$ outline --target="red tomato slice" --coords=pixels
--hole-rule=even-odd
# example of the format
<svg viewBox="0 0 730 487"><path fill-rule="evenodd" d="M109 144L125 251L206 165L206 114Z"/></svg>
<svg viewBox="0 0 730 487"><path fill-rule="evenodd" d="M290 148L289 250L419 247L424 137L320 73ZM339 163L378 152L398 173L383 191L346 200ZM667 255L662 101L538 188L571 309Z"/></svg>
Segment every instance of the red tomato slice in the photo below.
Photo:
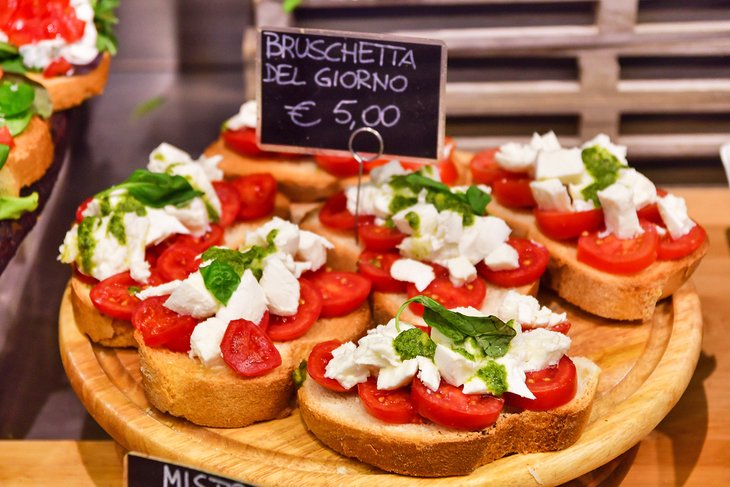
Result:
<svg viewBox="0 0 730 487"><path fill-rule="evenodd" d="M492 270L482 262L477 265L477 269L480 275L490 282L502 287L518 287L532 283L540 278L546 269L549 261L549 253L545 247L527 239L515 238L511 238L506 242L518 251L519 266L518 269L497 271Z"/></svg>
<svg viewBox="0 0 730 487"><path fill-rule="evenodd" d="M45 78L49 78L66 75L73 71L73 67L70 62L62 57L58 59L53 61L47 65L42 74Z"/></svg>
<svg viewBox="0 0 730 487"><path fill-rule="evenodd" d="M664 223L659 212L657 203L650 203L637 210L637 214L640 219L648 221L664 227ZM666 196L668 193L665 189L657 188L656 192L659 197Z"/></svg>
<svg viewBox="0 0 730 487"><path fill-rule="evenodd" d="M384 226L377 225L373 223L363 223L358 226L359 236L365 248L369 250L378 251L387 251L395 248L405 239L407 235L401 232L396 228L391 228Z"/></svg>
<svg viewBox="0 0 730 487"><path fill-rule="evenodd" d="M451 282L448 277L438 277L422 292L418 292L414 284L408 283L406 288L406 292L409 298L418 295L425 295L435 300L448 309L452 309L458 307L473 307L479 309L486 295L486 285L483 280L478 277L472 281L460 287L455 287ZM410 303L409 306L412 312L420 316L424 313L423 305L416 303Z"/></svg>
<svg viewBox="0 0 730 487"><path fill-rule="evenodd" d="M220 201L222 210L218 224L225 228L234 222L240 211L241 201L238 191L232 184L224 181L214 181L212 184Z"/></svg>
<svg viewBox="0 0 730 487"><path fill-rule="evenodd" d="M270 214L274 211L277 188L277 182L271 174L267 173L257 173L238 177L230 182L237 190L239 194L241 203L240 210L238 216L240 220L251 220L263 217Z"/></svg>
<svg viewBox="0 0 730 487"><path fill-rule="evenodd" d="M540 328L544 328L550 331L561 333L567 335L571 327L571 323L568 321L564 321L551 326L546 327L529 324L522 324L521 327L523 332L528 332Z"/></svg>
<svg viewBox="0 0 730 487"><path fill-rule="evenodd" d="M445 184L450 186L455 184L458 179L458 171L454 162L450 159L445 159L433 164L440 176L441 181ZM410 161L401 161L401 165L406 169L415 171L429 164Z"/></svg>
<svg viewBox="0 0 730 487"><path fill-rule="evenodd" d="M215 224L210 224L210 230L200 237L195 237L191 235L179 235L170 238L158 245L164 245L168 240L171 242L163 247L166 248L172 244L180 244L192 247L197 248L200 253L215 245L219 245L223 242L224 232L223 228L219 225Z"/></svg>
<svg viewBox="0 0 730 487"><path fill-rule="evenodd" d="M355 217L347 209L347 199L344 192L342 191L331 196L324 204L319 213L319 219L322 224L329 228L345 230L355 228Z"/></svg>
<svg viewBox="0 0 730 487"><path fill-rule="evenodd" d="M76 17L76 13L67 0L40 1L28 0L22 1L0 2L0 30L4 31L13 45L20 46L37 41L53 39L59 36L70 44L82 38L86 23Z"/></svg>
<svg viewBox="0 0 730 487"><path fill-rule="evenodd" d="M390 274L390 270L394 262L402 257L396 252L378 252L366 250L359 256L357 265L360 273L371 281L373 290L381 292L397 293L401 293L405 292L406 286L405 282L394 279Z"/></svg>
<svg viewBox="0 0 730 487"><path fill-rule="evenodd" d="M190 351L190 337L195 327L200 322L191 316L181 315L165 307L164 304L170 295L147 298L137 307L131 318L133 326L142 333L146 345L155 348L166 348L173 351L184 353Z"/></svg>
<svg viewBox="0 0 730 487"><path fill-rule="evenodd" d="M83 213L86 209L93 199L93 197L88 197L78 206L75 215L75 219L77 223L82 223L80 222L84 219Z"/></svg>
<svg viewBox="0 0 730 487"><path fill-rule="evenodd" d="M523 179L527 177L527 173L506 171L495 161L495 155L499 150L499 148L490 148L477 153L471 160L470 165L473 181L478 184L484 184L492 186L496 180L504 179Z"/></svg>
<svg viewBox="0 0 730 487"><path fill-rule="evenodd" d="M339 340L330 340L316 345L312 350L307 361L307 370L310 376L320 385L336 392L344 392L348 391L337 380L325 377L326 366L333 357L331 352L342 344Z"/></svg>
<svg viewBox="0 0 730 487"><path fill-rule="evenodd" d="M597 269L614 274L634 274L646 268L656 260L659 239L654 225L647 222L641 222L644 233L633 239L618 239L615 235L611 234L603 238L598 237L599 232L588 233L580 236L577 248L577 259Z"/></svg>
<svg viewBox="0 0 730 487"><path fill-rule="evenodd" d="M167 282L173 280L183 280L199 268L201 261L198 257L201 253L199 248L190 246L180 243L175 243L167 248L157 259L156 268L162 278Z"/></svg>
<svg viewBox="0 0 730 487"><path fill-rule="evenodd" d="M358 395L363 406L369 414L387 423L394 424L402 424L418 422L419 418L411 398L411 394L407 387L403 387L393 390L377 390L376 379L371 377L367 381L357 385Z"/></svg>
<svg viewBox="0 0 730 487"><path fill-rule="evenodd" d="M464 394L461 389L453 386L442 380L439 388L435 393L427 388L419 379L415 378L411 386L411 398L419 414L437 424L461 430L481 430L495 423L504 405L504 400L490 395Z"/></svg>
<svg viewBox="0 0 730 487"><path fill-rule="evenodd" d="M233 130L227 129L223 131L221 135L226 146L230 149L243 155L258 156L264 153L264 151L260 149L256 141L256 130L252 128L240 128L242 129Z"/></svg>
<svg viewBox="0 0 730 487"><path fill-rule="evenodd" d="M122 320L130 320L135 309L140 302L140 300L130 292L130 287L137 287L141 285L133 279L128 271L126 271L109 277L101 281L93 287L90 293L90 297L95 307L102 313L108 316Z"/></svg>
<svg viewBox="0 0 730 487"><path fill-rule="evenodd" d="M277 367L282 363L280 354L264 330L250 321L239 319L230 322L221 343L221 349L223 360L238 374L245 377L254 377L263 375Z"/></svg>
<svg viewBox="0 0 730 487"><path fill-rule="evenodd" d="M580 236L584 232L589 232L597 230L603 227L604 223L604 215L601 208L595 208L587 211L569 212L565 212L549 210L540 210L539 208L534 210L534 214L538 225L542 233L551 238L557 240L562 240L575 238Z"/></svg>
<svg viewBox="0 0 730 487"><path fill-rule="evenodd" d="M318 166L325 171L337 177L347 177L356 176L359 170L357 161L352 156L344 156L317 154L315 160ZM375 159L377 160L363 163L363 175L368 173L374 168L386 164L390 159Z"/></svg>
<svg viewBox="0 0 730 487"><path fill-rule="evenodd" d="M700 247L707 238L704 228L697 223L687 234L677 239L673 239L669 233L666 234L660 238L657 255L659 260L673 260L680 259L692 253Z"/></svg>
<svg viewBox="0 0 730 487"><path fill-rule="evenodd" d="M493 181L492 188L494 197L501 205L512 208L533 208L536 204L530 186L531 179L526 177L518 178L504 177Z"/></svg>
<svg viewBox="0 0 730 487"><path fill-rule="evenodd" d="M0 126L0 143L8 146L12 149L14 146L14 141L12 136L7 125L2 125L4 126ZM0 72L0 79L2 76L2 72Z"/></svg>
<svg viewBox="0 0 730 487"><path fill-rule="evenodd" d="M324 318L343 316L348 314L358 308L367 298L371 289L371 282L367 278L355 273L334 271L336 272L326 272L315 274L311 277L312 282L322 295L322 307L320 316Z"/></svg>
<svg viewBox="0 0 730 487"><path fill-rule="evenodd" d="M72 267L73 268L72 272L74 277L87 284L93 286L99 283L100 281L92 276L88 276L82 273L74 263Z"/></svg>
<svg viewBox="0 0 730 487"><path fill-rule="evenodd" d="M563 405L571 401L575 395L577 387L577 375L575 366L569 357L563 356L558 364L539 371L526 373L526 384L528 388L537 398L530 399L511 393L505 393L504 397L508 405L529 410L539 411L552 409Z"/></svg>
<svg viewBox="0 0 730 487"><path fill-rule="evenodd" d="M270 318L269 326L267 332L270 338L275 341L286 341L301 337L308 331L317 320L321 312L323 303L321 294L317 288L311 283L305 279L299 279L300 287L300 292L299 307L295 315L286 317L272 314Z"/></svg>

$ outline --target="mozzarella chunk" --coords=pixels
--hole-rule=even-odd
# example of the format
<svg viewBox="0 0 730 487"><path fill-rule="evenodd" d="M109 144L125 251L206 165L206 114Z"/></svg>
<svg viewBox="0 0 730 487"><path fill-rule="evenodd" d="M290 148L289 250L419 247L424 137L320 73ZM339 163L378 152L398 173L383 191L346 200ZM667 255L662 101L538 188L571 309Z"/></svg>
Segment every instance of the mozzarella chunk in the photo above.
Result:
<svg viewBox="0 0 730 487"><path fill-rule="evenodd" d="M255 245L265 247L269 246L266 239L270 232L275 230L276 234L273 240L274 246L280 251L292 255L296 254L300 245L300 231L298 226L292 223L275 216L274 218L254 231L250 232L246 235L246 246L251 246Z"/></svg>
<svg viewBox="0 0 730 487"><path fill-rule="evenodd" d="M404 209L393 215L392 219L398 229L402 232L409 235L413 234L418 235L433 235L437 233L439 222L439 213L434 205L426 203L418 203L410 207ZM418 217L418 229L413 229L406 218L409 213L415 213Z"/></svg>
<svg viewBox="0 0 730 487"><path fill-rule="evenodd" d="M597 194L603 208L607 234L611 233L620 239L631 239L643 233L633 201L633 195L625 186L614 183Z"/></svg>
<svg viewBox="0 0 730 487"><path fill-rule="evenodd" d="M594 204L592 200L588 200L574 199L573 202L573 210L577 212L588 211L592 210L595 208Z"/></svg>
<svg viewBox="0 0 730 487"><path fill-rule="evenodd" d="M533 133L530 143L530 146L537 151L555 151L561 149L561 146L558 139L556 135L553 131L549 131L541 136L537 133Z"/></svg>
<svg viewBox="0 0 730 487"><path fill-rule="evenodd" d="M369 376L370 372L368 367L355 362L355 353L356 348L355 344L351 342L347 342L332 351L332 358L327 365L325 369L325 377L336 380L344 388L349 389L359 383L365 382Z"/></svg>
<svg viewBox="0 0 730 487"><path fill-rule="evenodd" d="M393 176L409 174L409 171L404 168L398 160L391 160L386 164L372 169L370 173L371 182L377 186L385 185Z"/></svg>
<svg viewBox="0 0 730 487"><path fill-rule="evenodd" d="M463 219L460 214L450 210L444 210L438 214L438 223L439 235L442 235L445 242L448 243L458 243L462 236L464 227L463 226Z"/></svg>
<svg viewBox="0 0 730 487"><path fill-rule="evenodd" d="M432 267L416 260L410 259L400 259L395 261L391 267L390 274L394 279L415 284L417 291L422 292L436 278Z"/></svg>
<svg viewBox="0 0 730 487"><path fill-rule="evenodd" d="M512 319L519 324L539 326L553 326L567 320L567 313L555 313L546 306L541 307L538 301L532 296L521 294L513 290L509 290L505 295L495 314L502 320L506 322Z"/></svg>
<svg viewBox="0 0 730 487"><path fill-rule="evenodd" d="M269 311L280 316L292 316L296 314L299 307L300 291L299 281L284 265L279 259L273 258L267 258L263 273L259 283L264 292Z"/></svg>
<svg viewBox="0 0 730 487"><path fill-rule="evenodd" d="M443 378L449 383L457 387L461 386L475 374L479 368L479 364L466 358L462 355L448 347L441 344L437 344L434 359L434 363L438 368Z"/></svg>
<svg viewBox="0 0 730 487"><path fill-rule="evenodd" d="M418 363L418 367L419 371L417 375L418 379L428 388L433 391L437 391L440 385L441 377L438 369L432 360L426 357L421 356L417 356L416 359Z"/></svg>
<svg viewBox="0 0 730 487"><path fill-rule="evenodd" d="M235 130L239 130L245 128L251 128L255 129L257 126L258 117L257 104L256 100L250 100L243 103L240 108L238 113L226 121L225 124L226 129Z"/></svg>
<svg viewBox="0 0 730 487"><path fill-rule="evenodd" d="M307 231L301 230L299 234L299 242L297 254L302 260L311 262L311 270L317 270L323 266L327 260L327 250L335 247L329 240L314 233Z"/></svg>
<svg viewBox="0 0 730 487"><path fill-rule="evenodd" d="M396 389L410 383L418 370L418 361L414 358L402 362L395 366L387 366L380 369L377 379L377 390L391 390Z"/></svg>
<svg viewBox="0 0 730 487"><path fill-rule="evenodd" d="M526 384L526 376L525 372L518 362L518 361L508 354L495 360L499 364L504 366L506 371L507 391L530 399L535 399L534 394L529 389Z"/></svg>
<svg viewBox="0 0 730 487"><path fill-rule="evenodd" d="M544 151L539 153L536 164L535 171L535 179L540 180L556 178L564 183L578 183L581 179L585 171L583 163L580 149L574 148L570 149L561 149L553 151Z"/></svg>
<svg viewBox="0 0 730 487"><path fill-rule="evenodd" d="M660 215L667 228L667 230L673 239L677 239L687 234L696 225L688 216L686 204L684 198L679 197L669 194L658 199L658 207Z"/></svg>
<svg viewBox="0 0 730 487"><path fill-rule="evenodd" d="M509 226L502 220L496 217L490 216L476 218L474 224L465 228L462 238L459 243L459 253L465 257L473 264L477 263L507 240L511 232Z"/></svg>
<svg viewBox="0 0 730 487"><path fill-rule="evenodd" d="M175 164L189 164L193 162L191 156L186 152L170 144L163 142L150 153L148 165L148 169L153 172L163 173L166 172L169 166Z"/></svg>
<svg viewBox="0 0 730 487"><path fill-rule="evenodd" d="M623 168L619 170L619 175L616 183L623 185L632 191L633 203L636 208L641 208L649 204L654 203L657 199L657 194L655 185L645 176L632 168Z"/></svg>
<svg viewBox="0 0 730 487"><path fill-rule="evenodd" d="M187 277L172 293L169 298L165 301L164 306L173 311L179 314L192 316L199 319L206 318L215 314L220 307L220 304L215 298L206 288L202 276L199 272L194 272Z"/></svg>
<svg viewBox="0 0 730 487"><path fill-rule="evenodd" d="M477 273L476 268L467 258L460 256L448 260L446 268L448 268L451 282L454 286L459 287L475 279Z"/></svg>
<svg viewBox="0 0 730 487"><path fill-rule="evenodd" d="M143 300L152 297L162 296L170 294L178 288L183 281L181 280L173 280L157 286L149 287L138 292L134 294L138 299Z"/></svg>
<svg viewBox="0 0 730 487"><path fill-rule="evenodd" d="M525 172L532 169L537 157L539 149L535 149L530 145L526 145L510 142L501 146L495 155L495 160L500 166L509 171L516 172Z"/></svg>
<svg viewBox="0 0 730 487"><path fill-rule="evenodd" d="M557 364L570 347L571 340L568 336L561 333L547 330L543 328L537 328L533 330L525 333L519 333L512 339L508 353L510 359L514 360L519 364L521 369L527 372L541 370L547 367Z"/></svg>
<svg viewBox="0 0 730 487"><path fill-rule="evenodd" d="M531 190L538 207L543 210L568 212L572 211L571 200L566 187L558 179L554 178L541 181L531 181L530 186Z"/></svg>
<svg viewBox="0 0 730 487"><path fill-rule="evenodd" d="M611 141L609 136L605 134L598 134L592 139L584 143L581 148L583 149L592 147L597 145L605 148L620 161L623 165L627 165L626 154L627 156L627 147L625 146L615 144Z"/></svg>
<svg viewBox="0 0 730 487"><path fill-rule="evenodd" d="M145 217L138 216L134 213L126 213L123 218L126 236L127 254L129 264L130 274L133 279L138 282L146 282L151 274L150 267L145 257L147 235L150 229L150 221Z"/></svg>
<svg viewBox="0 0 730 487"><path fill-rule="evenodd" d="M516 249L507 243L503 243L496 248L486 256L484 262L492 271L510 270L519 268L519 255Z"/></svg>
<svg viewBox="0 0 730 487"><path fill-rule="evenodd" d="M227 329L229 322L216 317L211 317L196 326L191 335L190 342L191 348L189 354L190 358L197 358L207 367L224 364L221 353L220 345Z"/></svg>
<svg viewBox="0 0 730 487"><path fill-rule="evenodd" d="M207 232L210 227L210 221L207 208L204 201L200 197L192 200L183 206L167 205L162 210L172 217L178 220L190 231L185 233L191 233L195 236L201 236Z"/></svg>
<svg viewBox="0 0 730 487"><path fill-rule="evenodd" d="M146 240L146 245L154 245L160 243L168 237L175 234L189 234L190 231L179 219L161 209L147 208L147 217L149 221L149 228Z"/></svg>
<svg viewBox="0 0 730 487"><path fill-rule="evenodd" d="M267 299L264 290L257 280L250 269L246 269L238 286L229 299L228 304L224 307L218 310L216 317L229 322L238 319L243 319L256 324L260 323L264 313L267 309Z"/></svg>

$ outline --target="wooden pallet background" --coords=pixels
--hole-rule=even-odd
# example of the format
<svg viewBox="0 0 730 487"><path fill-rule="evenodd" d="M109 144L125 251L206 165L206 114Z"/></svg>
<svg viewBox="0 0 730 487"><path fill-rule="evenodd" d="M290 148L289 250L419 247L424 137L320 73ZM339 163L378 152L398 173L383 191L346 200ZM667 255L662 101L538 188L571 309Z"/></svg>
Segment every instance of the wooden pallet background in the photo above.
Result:
<svg viewBox="0 0 730 487"><path fill-rule="evenodd" d="M448 134L456 136L460 148L475 150L513 140L526 140L532 132L555 129L564 144L572 144L603 132L629 146L630 160L664 165L667 160L690 169L701 162L719 167L718 147L730 139L730 1L710 0L512 0L406 0L305 0L292 14L286 14L277 0L254 0L252 17L256 26L294 26L391 33L441 39L450 48L446 108ZM255 27L245 34L244 50L247 96L255 93Z"/></svg>

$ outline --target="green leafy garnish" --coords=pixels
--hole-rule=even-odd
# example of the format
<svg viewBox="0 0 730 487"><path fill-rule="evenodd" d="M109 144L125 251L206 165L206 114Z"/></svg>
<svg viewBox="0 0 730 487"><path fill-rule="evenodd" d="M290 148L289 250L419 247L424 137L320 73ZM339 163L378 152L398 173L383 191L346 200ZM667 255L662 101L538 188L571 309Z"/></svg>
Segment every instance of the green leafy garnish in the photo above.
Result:
<svg viewBox="0 0 730 487"><path fill-rule="evenodd" d="M0 82L0 116L6 119L23 113L32 107L35 96L35 89L29 84L4 80Z"/></svg>
<svg viewBox="0 0 730 487"><path fill-rule="evenodd" d="M488 391L494 395L499 396L503 395L507 391L508 385L506 368L502 365L490 360L486 365L477 371L476 376L485 383Z"/></svg>
<svg viewBox="0 0 730 487"><path fill-rule="evenodd" d="M6 162L9 155L10 150L10 146L6 144L0 144L0 170L4 166Z"/></svg>
<svg viewBox="0 0 730 487"><path fill-rule="evenodd" d="M21 217L24 213L35 210L38 205L38 193L36 192L24 197L0 196L0 220L12 219L16 220Z"/></svg>
<svg viewBox="0 0 730 487"><path fill-rule="evenodd" d="M0 41L0 59L3 59L15 56L19 54L19 51L17 47L7 42Z"/></svg>
<svg viewBox="0 0 730 487"><path fill-rule="evenodd" d="M389 205L389 211L394 214L405 208L415 205L418 201L416 197L411 197L400 195L395 195L392 199Z"/></svg>
<svg viewBox="0 0 730 487"><path fill-rule="evenodd" d="M506 354L509 348L509 344L516 333L510 322L506 323L494 316L482 317L469 316L454 312L447 309L436 301L423 295L419 295L407 300L400 308L396 316L396 327L398 324L399 316L409 303L414 302L424 305L423 319L428 325L437 330L457 344L461 344L469 337L473 337L486 356L497 358Z"/></svg>
<svg viewBox="0 0 730 487"><path fill-rule="evenodd" d="M265 248L257 246L253 246L245 251L241 252L235 250L218 247L211 247L202 254L202 260L205 261L211 260L220 261L228 265L241 277L246 269L250 269L253 273L257 280L260 279L263 273L263 262L265 258L276 250L275 247L271 247Z"/></svg>
<svg viewBox="0 0 730 487"><path fill-rule="evenodd" d="M0 67L5 73L24 74L28 71L23 64L20 56L19 55L16 57L10 58L0 61Z"/></svg>
<svg viewBox="0 0 730 487"><path fill-rule="evenodd" d="M85 273L90 275L93 270L93 257L96 245L96 240L93 234L95 228L102 220L98 217L85 217L79 225L77 233L77 246L79 251L79 255L81 259L81 270Z"/></svg>
<svg viewBox="0 0 730 487"><path fill-rule="evenodd" d="M624 165L609 151L604 147L596 145L582 150L581 154L583 162L587 172L593 177L594 181L580 192L586 201L593 201L595 207L600 207L600 202L597 193L611 185L617 181L619 171Z"/></svg>
<svg viewBox="0 0 730 487"><path fill-rule="evenodd" d="M414 231L418 231L420 226L420 219L419 214L413 211L409 211L404 217L406 221L409 225Z"/></svg>
<svg viewBox="0 0 730 487"><path fill-rule="evenodd" d="M417 328L411 328L400 333L392 343L396 352L403 361L412 359L418 356L422 356L433 359L435 353L436 345L427 334Z"/></svg>
<svg viewBox="0 0 730 487"><path fill-rule="evenodd" d="M299 365L292 373L292 377L296 388L299 389L304 383L307 377L307 364L306 360L302 360Z"/></svg>
<svg viewBox="0 0 730 487"><path fill-rule="evenodd" d="M217 300L226 306L230 298L233 293L239 285L241 280L241 275L231 266L221 260L215 260L207 266L199 268L206 287Z"/></svg>
<svg viewBox="0 0 730 487"><path fill-rule="evenodd" d="M428 189L441 192L450 192L449 187L445 184L425 176L418 171L405 175L396 175L391 178L389 183L394 189L403 188L408 188L415 194L419 193L421 189Z"/></svg>
<svg viewBox="0 0 730 487"><path fill-rule="evenodd" d="M14 137L22 133L29 124L33 114L29 109L22 113L22 114L7 118L0 118L0 126L5 125L9 128L10 134Z"/></svg>
<svg viewBox="0 0 730 487"><path fill-rule="evenodd" d="M467 190L465 194L468 203L474 212L476 214L481 216L485 214L487 206L491 200L491 196L487 193L476 186L472 185Z"/></svg>
<svg viewBox="0 0 730 487"><path fill-rule="evenodd" d="M132 113L132 117L133 121L137 121L146 116L150 114L154 111L162 106L167 100L162 96L156 96L137 105L134 109Z"/></svg>
<svg viewBox="0 0 730 487"><path fill-rule="evenodd" d="M117 54L117 40L112 28L119 22L115 12L120 3L120 0L92 0L92 5L94 12L94 21L97 31L97 42L96 46L99 51L104 52L108 52L112 55Z"/></svg>
<svg viewBox="0 0 730 487"><path fill-rule="evenodd" d="M203 192L193 188L186 178L182 176L159 173L138 169L125 181L104 191L100 195L108 194L117 189L126 189L130 195L145 205L155 208L161 208L167 205L181 206L196 197L203 195Z"/></svg>

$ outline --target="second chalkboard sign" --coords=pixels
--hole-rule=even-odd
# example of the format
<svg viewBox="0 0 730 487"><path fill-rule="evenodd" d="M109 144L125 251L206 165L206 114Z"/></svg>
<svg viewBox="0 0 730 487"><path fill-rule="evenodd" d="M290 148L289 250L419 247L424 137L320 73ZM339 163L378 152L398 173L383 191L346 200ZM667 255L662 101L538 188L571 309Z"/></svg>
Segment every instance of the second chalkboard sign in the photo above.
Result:
<svg viewBox="0 0 730 487"><path fill-rule="evenodd" d="M446 48L443 42L391 36L307 29L262 28L259 32L258 59L259 84L257 88L259 113L259 143L265 148L304 152L349 152L348 141L354 131L362 127L374 128L382 136L385 154L396 157L437 160L442 142L444 123L443 99L446 68ZM354 148L361 152L378 152L378 142L372 137L358 137L354 142Z"/></svg>

